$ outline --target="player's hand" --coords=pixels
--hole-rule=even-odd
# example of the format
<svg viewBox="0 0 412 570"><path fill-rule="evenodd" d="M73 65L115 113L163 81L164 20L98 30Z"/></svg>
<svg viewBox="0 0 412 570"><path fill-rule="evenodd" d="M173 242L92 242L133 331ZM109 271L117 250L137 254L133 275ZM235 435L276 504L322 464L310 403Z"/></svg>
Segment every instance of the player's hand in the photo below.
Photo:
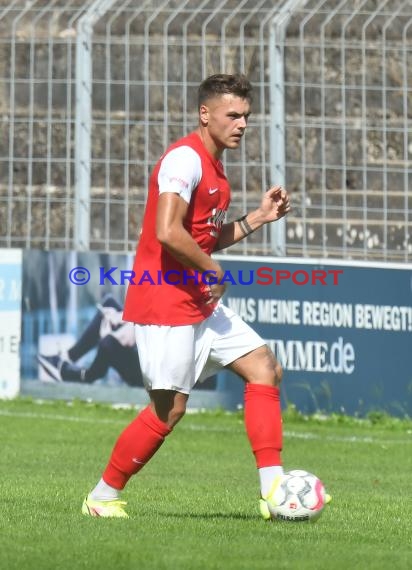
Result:
<svg viewBox="0 0 412 570"><path fill-rule="evenodd" d="M290 200L287 192L281 185L277 185L270 188L263 196L259 209L264 223L272 222L280 219L290 212L291 207L290 204Z"/></svg>
<svg viewBox="0 0 412 570"><path fill-rule="evenodd" d="M220 283L224 275L224 272L221 267L217 264L216 269L212 270L212 274L210 275L204 274L203 278L207 284L206 297L206 304L216 304L223 296L225 292L226 288L226 283Z"/></svg>
<svg viewBox="0 0 412 570"><path fill-rule="evenodd" d="M225 292L226 288L226 283L222 284L216 283L217 284L213 284L209 285L208 293L209 297L206 302L206 304L216 304L223 296Z"/></svg>

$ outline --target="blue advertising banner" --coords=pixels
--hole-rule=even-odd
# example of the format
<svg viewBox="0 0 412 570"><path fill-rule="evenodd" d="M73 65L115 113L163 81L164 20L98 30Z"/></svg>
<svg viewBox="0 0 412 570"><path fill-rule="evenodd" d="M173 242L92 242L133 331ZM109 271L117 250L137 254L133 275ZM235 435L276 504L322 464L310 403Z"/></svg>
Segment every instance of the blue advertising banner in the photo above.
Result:
<svg viewBox="0 0 412 570"><path fill-rule="evenodd" d="M284 406L293 403L302 412L340 412L362 416L371 411L380 410L397 416L412 415L412 369L411 365L412 313L412 267L407 265L357 263L222 255L217 257L226 271L225 280L228 286L223 302L235 311L265 339L283 366L282 399ZM122 307L134 255L26 250L23 255L22 326L21 351L21 392L35 396L57 398L77 398L139 404L148 401L142 382L132 325L121 322ZM233 409L243 404L243 382L224 371L197 387L190 399L190 406L200 408L219 407ZM9 300L0 310L14 309ZM13 270L3 265L3 275Z"/></svg>
<svg viewBox="0 0 412 570"><path fill-rule="evenodd" d="M326 261L284 260L222 256L218 259L226 271L228 289L225 295L225 304L233 309L266 340L283 366L282 396L284 405L293 402L301 412L310 413L320 410L327 412L341 412L363 416L371 411L380 410L397 416L412 415L412 266L388 264L383 265L348 263L334 263Z"/></svg>

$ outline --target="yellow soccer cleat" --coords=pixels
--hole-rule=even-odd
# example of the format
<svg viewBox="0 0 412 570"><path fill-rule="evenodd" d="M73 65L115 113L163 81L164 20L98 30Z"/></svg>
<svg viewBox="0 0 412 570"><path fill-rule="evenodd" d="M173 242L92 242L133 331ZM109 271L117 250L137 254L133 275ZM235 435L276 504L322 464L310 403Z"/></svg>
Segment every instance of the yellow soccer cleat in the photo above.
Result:
<svg viewBox="0 0 412 570"><path fill-rule="evenodd" d="M332 496L330 494L326 493L325 494L325 504L327 505L331 503L332 501Z"/></svg>
<svg viewBox="0 0 412 570"><path fill-rule="evenodd" d="M260 498L259 503L259 507L260 513L262 517L265 521L268 521L272 519L269 509L266 499Z"/></svg>
<svg viewBox="0 0 412 570"><path fill-rule="evenodd" d="M109 518L130 518L126 512L123 507L128 503L119 500L103 501L96 501L90 498L90 495L84 499L82 507L82 514L87 516Z"/></svg>

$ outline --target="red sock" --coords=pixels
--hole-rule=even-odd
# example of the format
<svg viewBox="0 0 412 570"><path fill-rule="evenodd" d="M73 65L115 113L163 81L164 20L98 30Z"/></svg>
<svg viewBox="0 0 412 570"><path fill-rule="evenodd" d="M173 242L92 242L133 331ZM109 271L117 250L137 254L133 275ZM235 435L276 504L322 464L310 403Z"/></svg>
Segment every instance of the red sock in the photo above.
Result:
<svg viewBox="0 0 412 570"><path fill-rule="evenodd" d="M119 490L123 489L131 476L141 470L144 466L156 452L162 444L165 438L172 430L169 426L158 418L148 405L126 428L119 437L114 447L108 464L102 476L104 481L109 485Z"/></svg>
<svg viewBox="0 0 412 570"><path fill-rule="evenodd" d="M246 431L255 457L258 468L273 466L282 465L281 457L282 443L282 426L280 396L280 392L278 387L268 386L260 384L253 384L247 383L245 389L245 411L244 415Z"/></svg>

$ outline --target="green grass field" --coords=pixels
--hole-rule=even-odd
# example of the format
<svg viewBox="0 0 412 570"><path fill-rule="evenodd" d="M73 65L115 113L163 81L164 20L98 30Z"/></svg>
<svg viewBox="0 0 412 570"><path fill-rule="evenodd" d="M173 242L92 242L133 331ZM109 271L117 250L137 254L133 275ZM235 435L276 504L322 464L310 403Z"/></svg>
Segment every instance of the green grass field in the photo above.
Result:
<svg viewBox="0 0 412 570"><path fill-rule="evenodd" d="M241 414L211 413L187 415L149 465L131 482L122 496L128 503L129 520L94 519L82 516L80 510L82 499L99 478L117 434L136 414L131 410L114 410L108 406L47 401L42 404L26 400L0 401L1 453L0 569L5 570L53 570L99 569L174 570L343 569L347 570L412 569L412 422L375 416L374 422L338 417L306 419L289 412L284 415L284 468L305 468L322 478L334 498L317 523L264 522L257 513L258 477L244 431Z"/></svg>

